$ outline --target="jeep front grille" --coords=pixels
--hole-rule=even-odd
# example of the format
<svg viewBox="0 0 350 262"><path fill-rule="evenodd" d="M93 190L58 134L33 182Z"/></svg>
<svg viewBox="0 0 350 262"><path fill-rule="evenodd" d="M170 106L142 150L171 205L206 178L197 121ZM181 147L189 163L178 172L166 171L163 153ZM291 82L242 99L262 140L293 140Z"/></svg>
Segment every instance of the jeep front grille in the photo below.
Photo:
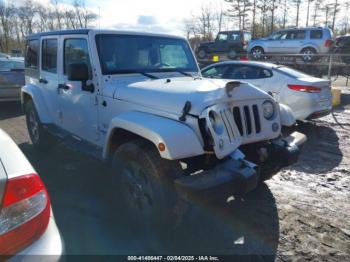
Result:
<svg viewBox="0 0 350 262"><path fill-rule="evenodd" d="M245 105L240 107L236 106L233 109L233 116L236 124L240 133L243 137L252 135L260 133L261 131L260 115L259 113L258 106L255 104L251 106Z"/></svg>

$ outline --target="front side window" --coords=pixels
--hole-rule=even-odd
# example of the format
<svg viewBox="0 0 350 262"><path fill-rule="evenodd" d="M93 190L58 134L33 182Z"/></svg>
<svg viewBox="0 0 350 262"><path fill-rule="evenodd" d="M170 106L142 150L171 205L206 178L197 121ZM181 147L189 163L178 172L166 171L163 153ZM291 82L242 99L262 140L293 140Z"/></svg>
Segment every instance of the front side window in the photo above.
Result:
<svg viewBox="0 0 350 262"><path fill-rule="evenodd" d="M35 39L37 40L31 40L27 41L26 45L25 60L25 67L28 68L34 69L38 69L38 57L39 51L38 53L39 47L39 40Z"/></svg>
<svg viewBox="0 0 350 262"><path fill-rule="evenodd" d="M212 78L223 78L225 73L227 70L227 66L214 66L216 67L212 67L203 71L202 74L203 77Z"/></svg>
<svg viewBox="0 0 350 262"><path fill-rule="evenodd" d="M57 73L57 39L44 39L42 42L42 65L41 67L43 71L46 71L52 73Z"/></svg>
<svg viewBox="0 0 350 262"><path fill-rule="evenodd" d="M225 41L229 38L228 37L227 33L219 33L217 37L217 41Z"/></svg>
<svg viewBox="0 0 350 262"><path fill-rule="evenodd" d="M114 35L102 34L96 36L96 42L100 61L103 74L116 74L131 73L154 72L170 72L183 71L194 72L198 71L197 66L190 48L186 41L181 39L152 36L136 35Z"/></svg>
<svg viewBox="0 0 350 262"><path fill-rule="evenodd" d="M286 39L287 35L287 32L285 31L282 31L278 32L272 35L271 38L273 40L282 40Z"/></svg>
<svg viewBox="0 0 350 262"><path fill-rule="evenodd" d="M89 54L87 41L86 39L76 38L77 39L71 38L73 39L66 39L64 42L64 74L66 74L68 70L68 68L70 64L79 63L85 63L88 67L90 72L91 65L90 67L90 63Z"/></svg>

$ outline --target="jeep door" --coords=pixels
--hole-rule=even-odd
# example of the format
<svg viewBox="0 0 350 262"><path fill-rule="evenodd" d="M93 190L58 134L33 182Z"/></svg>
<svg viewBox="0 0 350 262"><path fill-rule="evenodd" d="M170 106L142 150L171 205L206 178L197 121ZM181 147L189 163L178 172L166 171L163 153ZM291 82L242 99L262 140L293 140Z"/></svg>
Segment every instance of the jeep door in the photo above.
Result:
<svg viewBox="0 0 350 262"><path fill-rule="evenodd" d="M58 44L59 40L59 36L47 36L41 38L40 43L40 57L39 61L40 68L38 85L44 98L48 110L52 120L52 123L59 126L62 124L62 118L59 102L57 98L57 90L59 78L58 63L58 57L59 49Z"/></svg>
<svg viewBox="0 0 350 262"><path fill-rule="evenodd" d="M60 104L62 109L63 119L63 128L70 133L91 143L95 144L98 140L97 131L97 99L96 92L86 91L82 89L83 81L69 81L67 74L69 65L79 63L85 63L88 67L91 80L87 81L92 83L92 76L90 54L90 50L87 35L69 35L61 37L60 46L62 47L62 51L60 54L62 62L62 72L59 83L61 87L59 90Z"/></svg>
<svg viewBox="0 0 350 262"><path fill-rule="evenodd" d="M229 38L229 34L225 32L222 32L218 34L214 44L211 47L211 52L224 52L228 51L229 41L228 43Z"/></svg>

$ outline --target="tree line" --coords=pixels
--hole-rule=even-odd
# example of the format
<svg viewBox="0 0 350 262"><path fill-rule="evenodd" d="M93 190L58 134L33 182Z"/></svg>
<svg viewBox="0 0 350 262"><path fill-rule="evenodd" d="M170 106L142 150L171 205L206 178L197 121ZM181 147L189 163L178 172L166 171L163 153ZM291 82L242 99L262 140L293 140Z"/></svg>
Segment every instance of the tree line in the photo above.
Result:
<svg viewBox="0 0 350 262"><path fill-rule="evenodd" d="M31 0L25 0L21 5L12 3L5 2L0 0L0 51L7 53L14 49L23 49L25 37L30 34L38 32L66 29L86 28L92 25L97 19L97 14L86 8L84 0L73 0L71 5L60 5L58 1L56 0L51 1L51 4L47 6Z"/></svg>
<svg viewBox="0 0 350 262"><path fill-rule="evenodd" d="M207 40L212 40L216 33L221 30L248 30L252 32L253 38L262 37L266 36L279 29L291 27L298 27L319 26L331 28L335 34L348 34L350 30L348 14L350 10L350 1L346 0L243 0L222 0L222 5L216 6L213 4L206 4L194 15L191 18L184 21L184 29L188 39Z"/></svg>

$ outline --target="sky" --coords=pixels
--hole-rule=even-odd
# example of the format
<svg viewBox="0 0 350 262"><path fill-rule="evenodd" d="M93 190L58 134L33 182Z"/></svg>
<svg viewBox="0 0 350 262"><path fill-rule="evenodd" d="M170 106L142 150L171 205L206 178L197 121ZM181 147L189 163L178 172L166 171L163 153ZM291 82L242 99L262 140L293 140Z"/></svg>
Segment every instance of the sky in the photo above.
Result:
<svg viewBox="0 0 350 262"><path fill-rule="evenodd" d="M98 14L100 11L100 21L96 22L97 27L100 23L101 28L108 29L137 30L157 32L168 33L179 35L184 35L184 29L183 20L190 17L192 13L196 13L196 10L200 9L202 5L209 2L218 3L224 1L216 0L84 0L87 7L92 9ZM65 4L71 4L73 0L59 0L58 2ZM51 0L33 0L47 5ZM6 0L9 1L16 1L20 2L23 0Z"/></svg>
<svg viewBox="0 0 350 262"><path fill-rule="evenodd" d="M184 20L191 18L193 14L198 14L202 6L209 5L215 7L225 6L224 0L85 0L85 5L96 13L100 15L100 19L96 22L96 26L99 26L103 29L110 29L133 30L166 33L178 35L184 35ZM57 0L63 5L70 5L74 0ZM301 19L300 24L305 25L304 18L306 14L305 10L301 10ZM51 0L32 0L41 3L45 5L49 4ZM25 0L4 0L10 2L15 2L19 3ZM294 19L294 11L292 15L293 18L289 17L289 19ZM344 15L340 13L340 18ZM348 0L339 0L341 2Z"/></svg>

